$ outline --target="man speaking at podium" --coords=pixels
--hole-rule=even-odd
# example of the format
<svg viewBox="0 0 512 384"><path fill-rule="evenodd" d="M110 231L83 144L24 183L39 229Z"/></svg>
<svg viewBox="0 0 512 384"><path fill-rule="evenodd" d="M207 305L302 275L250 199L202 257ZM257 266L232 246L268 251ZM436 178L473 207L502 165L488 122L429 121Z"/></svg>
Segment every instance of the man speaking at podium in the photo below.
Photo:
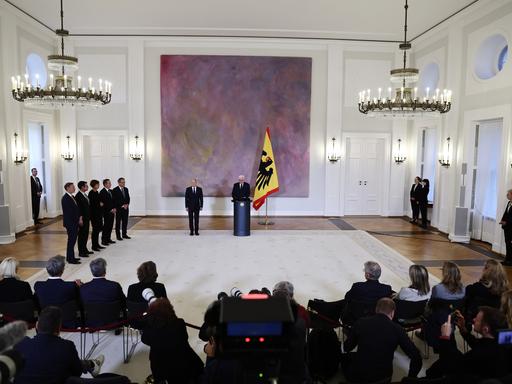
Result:
<svg viewBox="0 0 512 384"><path fill-rule="evenodd" d="M232 193L232 197L234 201L236 201L249 200L250 196L250 186L249 184L245 182L245 177L244 175L240 175L238 179L238 182L233 185Z"/></svg>

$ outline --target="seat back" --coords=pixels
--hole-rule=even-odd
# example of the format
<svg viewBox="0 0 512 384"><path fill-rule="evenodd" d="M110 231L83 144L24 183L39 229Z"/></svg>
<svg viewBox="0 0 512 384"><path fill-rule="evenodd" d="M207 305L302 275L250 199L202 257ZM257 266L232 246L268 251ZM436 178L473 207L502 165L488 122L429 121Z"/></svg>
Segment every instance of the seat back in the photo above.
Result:
<svg viewBox="0 0 512 384"><path fill-rule="evenodd" d="M395 300L396 307L395 314L395 318L401 320L408 320L417 319L423 316L428 300L418 301Z"/></svg>
<svg viewBox="0 0 512 384"><path fill-rule="evenodd" d="M115 323L119 322L123 317L123 309L119 300L114 302L88 302L84 303L84 307L85 325L89 327L101 327Z"/></svg>
<svg viewBox="0 0 512 384"><path fill-rule="evenodd" d="M35 321L35 305L33 300L24 300L26 301L14 302L9 303L7 302L0 303L0 313L4 314L4 319L8 321L17 320L22 320L31 323Z"/></svg>
<svg viewBox="0 0 512 384"><path fill-rule="evenodd" d="M310 314L311 328L336 328L340 326L339 321L343 312L343 300L331 302L326 302L320 299L314 299L308 301L308 310Z"/></svg>
<svg viewBox="0 0 512 384"><path fill-rule="evenodd" d="M61 305L60 308L62 312L62 321L63 327L70 328L75 328L79 327L83 325L82 319L80 311L78 304L75 300L71 300Z"/></svg>
<svg viewBox="0 0 512 384"><path fill-rule="evenodd" d="M357 320L364 317L371 316L375 314L376 301L364 301L348 300L346 304L344 312L342 318L342 323L349 326L353 325Z"/></svg>
<svg viewBox="0 0 512 384"><path fill-rule="evenodd" d="M127 316L129 320L129 324L131 328L138 329L142 329L144 326L144 322L142 319L142 317L148 308L148 302L141 302L127 301L126 305L127 307Z"/></svg>

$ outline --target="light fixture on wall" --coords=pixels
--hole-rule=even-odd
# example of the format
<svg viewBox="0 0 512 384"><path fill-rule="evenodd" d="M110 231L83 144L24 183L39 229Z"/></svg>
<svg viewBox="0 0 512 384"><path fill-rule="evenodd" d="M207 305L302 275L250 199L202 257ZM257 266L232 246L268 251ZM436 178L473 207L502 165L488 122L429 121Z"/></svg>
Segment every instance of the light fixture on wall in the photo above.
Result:
<svg viewBox="0 0 512 384"><path fill-rule="evenodd" d="M139 136L135 136L133 144L131 146L130 154L129 154L131 159L137 161L139 161L143 159L143 150L142 145L139 141Z"/></svg>
<svg viewBox="0 0 512 384"><path fill-rule="evenodd" d="M64 37L69 36L69 31L64 29L63 18L63 0L60 0L60 28L55 31L61 42L61 49L60 54L52 55L48 55L48 69L51 71L57 71L57 75L50 74L50 80L46 87L41 87L39 83L39 75L35 74L34 79L29 78L28 74L15 76L11 77L12 89L12 95L14 99L27 105L33 107L52 108L57 109L65 106L88 107L99 107L110 103L112 95L111 90L112 84L105 80L100 79L95 83L91 77L82 83L82 78L78 75L76 83L69 73L78 70L78 60L76 57L64 55Z"/></svg>
<svg viewBox="0 0 512 384"><path fill-rule="evenodd" d="M403 154L401 148L401 144L402 140L400 139L396 140L398 141L397 151L394 157L394 160L396 164L400 164L404 162L406 159L406 158Z"/></svg>
<svg viewBox="0 0 512 384"><path fill-rule="evenodd" d="M332 143L332 150L328 155L328 159L331 163L335 163L339 161L341 159L341 155L336 151L336 147L335 144L336 140L334 137L331 139Z"/></svg>
<svg viewBox="0 0 512 384"><path fill-rule="evenodd" d="M70 141L70 135L66 136L66 147L61 155L62 158L67 161L72 161L74 158L74 154L71 148Z"/></svg>
<svg viewBox="0 0 512 384"><path fill-rule="evenodd" d="M439 162L443 167L447 168L449 167L451 163L450 162L450 138L449 136L446 140L447 143L446 150L442 156L439 160Z"/></svg>
<svg viewBox="0 0 512 384"><path fill-rule="evenodd" d="M408 4L408 0L405 0L405 7L404 41L399 45L399 49L403 51L403 67L390 70L390 81L395 84L395 89L389 87L386 93L381 87L376 92L372 93L370 89L359 92L358 110L362 113L370 116L411 118L426 115L439 115L449 112L451 108L452 91L446 89L442 91L438 89L435 90L425 89L425 94L421 96L418 93L418 88L412 87L412 83L418 82L419 76L419 70L416 68L407 68L407 50L411 49L412 45L407 39Z"/></svg>
<svg viewBox="0 0 512 384"><path fill-rule="evenodd" d="M28 156L26 150L24 150L23 146L18 134L14 133L13 151L14 157L14 163L18 165L23 164L28 158Z"/></svg>

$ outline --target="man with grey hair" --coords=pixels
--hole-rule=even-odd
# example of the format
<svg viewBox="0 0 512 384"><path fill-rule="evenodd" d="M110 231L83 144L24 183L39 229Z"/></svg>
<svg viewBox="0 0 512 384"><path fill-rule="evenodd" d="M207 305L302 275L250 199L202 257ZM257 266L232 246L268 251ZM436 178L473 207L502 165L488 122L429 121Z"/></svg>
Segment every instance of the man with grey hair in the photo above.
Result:
<svg viewBox="0 0 512 384"><path fill-rule="evenodd" d="M105 259L101 258L97 258L90 261L90 268L93 278L90 282L83 284L80 289L80 295L83 303L93 302L98 303L103 303L120 302L124 309L127 301L120 284L117 282L106 279L106 269L107 263Z"/></svg>
<svg viewBox="0 0 512 384"><path fill-rule="evenodd" d="M250 197L250 184L245 182L245 177L244 175L240 175L238 179L238 182L233 185L232 193L232 197L234 201L248 200Z"/></svg>
<svg viewBox="0 0 512 384"><path fill-rule="evenodd" d="M306 327L310 327L310 319L309 314L305 308L294 300L294 287L292 283L288 281L279 281L273 288L272 295L275 296L287 297L290 301L291 307L292 305L292 310L297 319L302 319Z"/></svg>
<svg viewBox="0 0 512 384"><path fill-rule="evenodd" d="M36 297L42 309L43 308L49 306L60 306L71 301L79 302L79 284L81 284L79 280L73 282L69 281L65 281L61 278L65 268L65 257L59 255L50 258L47 262L46 266L46 270L49 276L46 281L39 281L34 284L35 297Z"/></svg>
<svg viewBox="0 0 512 384"><path fill-rule="evenodd" d="M390 285L380 283L379 279L381 275L381 268L378 263L371 261L367 261L364 265L365 280L367 281L354 283L349 291L345 294L345 299L350 301L369 302L375 302L384 297L390 297L393 292Z"/></svg>
<svg viewBox="0 0 512 384"><path fill-rule="evenodd" d="M506 253L505 260L501 263L505 266L512 266L512 189L509 189L506 196L508 200L507 205L501 220L500 223L504 232L504 236L506 248Z"/></svg>

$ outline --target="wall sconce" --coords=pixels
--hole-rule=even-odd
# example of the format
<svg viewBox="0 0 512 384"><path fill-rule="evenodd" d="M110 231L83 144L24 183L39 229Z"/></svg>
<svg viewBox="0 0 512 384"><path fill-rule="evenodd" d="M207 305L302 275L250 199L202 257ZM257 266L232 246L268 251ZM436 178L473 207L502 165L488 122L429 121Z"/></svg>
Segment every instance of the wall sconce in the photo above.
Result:
<svg viewBox="0 0 512 384"><path fill-rule="evenodd" d="M335 146L335 142L336 140L333 136L332 141L332 151L329 155L328 153L328 159L331 163L335 163L341 159L341 155L340 154L336 152Z"/></svg>
<svg viewBox="0 0 512 384"><path fill-rule="evenodd" d="M450 138L449 136L446 140L447 144L447 148L445 152L439 161L439 162L443 167L448 168L450 165Z"/></svg>
<svg viewBox="0 0 512 384"><path fill-rule="evenodd" d="M139 161L143 159L143 151L142 146L139 142L139 136L135 136L135 139L129 154L131 159L137 161Z"/></svg>
<svg viewBox="0 0 512 384"><path fill-rule="evenodd" d="M74 158L74 154L72 150L71 151L70 140L70 135L66 136L67 142L67 147L63 152L61 155L62 158L67 161L72 161Z"/></svg>
<svg viewBox="0 0 512 384"><path fill-rule="evenodd" d="M14 162L16 165L20 165L28 159L28 155L26 151L23 149L22 144L21 142L18 142L18 136L20 136L16 133L14 133Z"/></svg>
<svg viewBox="0 0 512 384"><path fill-rule="evenodd" d="M394 157L394 160L396 164L400 164L404 162L406 159L405 155L404 157L401 151L401 139L398 139L398 145L397 152Z"/></svg>

